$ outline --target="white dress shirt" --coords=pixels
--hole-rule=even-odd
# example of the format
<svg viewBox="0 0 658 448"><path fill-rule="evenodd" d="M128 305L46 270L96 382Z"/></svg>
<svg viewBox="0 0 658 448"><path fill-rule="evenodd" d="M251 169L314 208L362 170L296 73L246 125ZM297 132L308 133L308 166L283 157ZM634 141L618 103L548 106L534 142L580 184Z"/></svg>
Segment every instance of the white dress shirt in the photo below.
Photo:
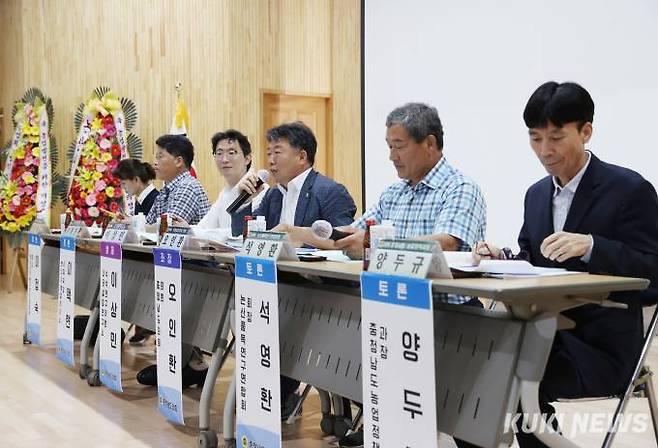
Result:
<svg viewBox="0 0 658 448"><path fill-rule="evenodd" d="M300 193L306 179L312 168L311 167L297 176L288 183L287 188L279 184L278 187L283 196L280 223L291 225L294 225L295 214Z"/></svg>
<svg viewBox="0 0 658 448"><path fill-rule="evenodd" d="M226 228L231 229L231 218L230 214L226 212L226 208L239 196L240 192L236 187L229 188L225 187L220 193L217 199L208 212L197 225L197 227L209 229ZM269 186L265 182L263 190L251 201L253 211L259 206Z"/></svg>
<svg viewBox="0 0 658 448"><path fill-rule="evenodd" d="M564 186L560 186L556 177L552 178L554 186L553 203L553 218L554 232L562 232L574 197L578 187L589 165L591 159L591 155L588 150L587 154L588 158L586 163L578 173ZM589 262L593 246L593 237L589 235L591 243L587 253L580 258L583 262Z"/></svg>
<svg viewBox="0 0 658 448"><path fill-rule="evenodd" d="M144 201L150 193L151 191L155 190L155 186L153 184L149 184L147 187L145 187L143 191L137 196L136 201L140 204L144 202Z"/></svg>

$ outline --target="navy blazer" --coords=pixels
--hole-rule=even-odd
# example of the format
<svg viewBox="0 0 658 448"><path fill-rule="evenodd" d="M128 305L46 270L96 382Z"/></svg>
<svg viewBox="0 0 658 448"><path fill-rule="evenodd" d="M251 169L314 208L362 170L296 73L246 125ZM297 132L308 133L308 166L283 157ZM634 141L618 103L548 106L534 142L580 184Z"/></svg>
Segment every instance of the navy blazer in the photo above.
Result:
<svg viewBox="0 0 658 448"><path fill-rule="evenodd" d="M310 227L315 220L328 220L333 226L342 226L351 224L356 211L356 205L346 188L342 185L312 169L306 178L299 195L295 214L294 225L302 227ZM275 187L269 189L266 193L257 210L253 211L248 207L232 215L232 230L234 234L239 234L244 224L244 216L251 214L255 216L265 216L268 230L279 224L282 210L283 196L280 190Z"/></svg>
<svg viewBox="0 0 658 448"><path fill-rule="evenodd" d="M559 345L576 370L589 397L620 392L630 377L641 348L643 333L641 305L657 299L658 289L658 198L652 185L636 172L601 161L592 154L590 163L577 189L562 231L592 235L594 244L589 264L574 258L561 263L548 260L540 253L540 245L545 238L554 232L552 202L554 187L551 176L547 176L529 188L525 198L524 222L518 240L521 251L520 258L526 258L536 266L559 267L595 274L605 274L646 278L651 281L650 289L641 293L612 293L610 299L628 304L628 310L605 308L593 305L582 306L567 311L562 314L576 322L576 328L557 332L554 346Z"/></svg>

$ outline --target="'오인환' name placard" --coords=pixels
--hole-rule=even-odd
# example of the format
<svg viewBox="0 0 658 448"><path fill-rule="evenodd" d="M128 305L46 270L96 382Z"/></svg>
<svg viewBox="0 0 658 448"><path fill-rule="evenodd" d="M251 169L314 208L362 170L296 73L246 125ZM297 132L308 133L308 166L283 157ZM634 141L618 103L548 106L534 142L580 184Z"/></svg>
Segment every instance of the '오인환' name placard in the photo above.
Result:
<svg viewBox="0 0 658 448"><path fill-rule="evenodd" d="M182 264L181 249L184 247L190 228L170 227L163 237L159 247L154 249L155 277L156 340L157 354L158 398L160 412L170 421L184 426L182 394L182 369L185 367L181 358L182 328L181 304L182 296Z"/></svg>

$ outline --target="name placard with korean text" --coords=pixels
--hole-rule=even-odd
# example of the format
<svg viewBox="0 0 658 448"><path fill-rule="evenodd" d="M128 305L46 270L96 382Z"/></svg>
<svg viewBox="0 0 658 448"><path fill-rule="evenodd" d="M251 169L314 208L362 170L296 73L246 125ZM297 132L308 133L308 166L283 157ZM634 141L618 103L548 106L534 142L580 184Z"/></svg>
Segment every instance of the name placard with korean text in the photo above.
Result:
<svg viewBox="0 0 658 448"><path fill-rule="evenodd" d="M364 447L398 447L421 448L437 446L434 339L434 326L431 281L423 278L431 272L436 276L445 275L440 263L433 262L434 256L444 260L435 242L394 240L382 240L370 264L369 271L361 275L362 313L362 374L364 417Z"/></svg>
<svg viewBox="0 0 658 448"><path fill-rule="evenodd" d="M89 231L84 222L80 221L73 221L65 230L62 235L72 236L78 238L89 238L90 236Z"/></svg>
<svg viewBox="0 0 658 448"><path fill-rule="evenodd" d="M56 348L56 357L71 367L75 365L74 359L73 326L73 322L75 302L75 271L76 237L71 234L65 234L60 239L59 285L58 292L57 335Z"/></svg>
<svg viewBox="0 0 658 448"><path fill-rule="evenodd" d="M235 257L236 361L237 433L236 439L239 446L274 448L281 448L281 413L278 292L276 259L296 259L296 255L285 234L273 232L261 232L253 231L247 240L240 255Z"/></svg>
<svg viewBox="0 0 658 448"><path fill-rule="evenodd" d="M112 222L108 225L100 244L100 322L100 345L99 349L100 357L100 379L105 386L117 392L122 392L121 373L121 334L122 272L122 243L127 241L129 234L129 224Z"/></svg>
<svg viewBox="0 0 658 448"><path fill-rule="evenodd" d="M28 283L26 313L26 337L29 342L37 345L41 345L41 299L42 295L41 288L41 257L43 241L39 234L28 233Z"/></svg>
<svg viewBox="0 0 658 448"><path fill-rule="evenodd" d="M286 233L267 231L251 231L249 237L244 243L241 255L258 258L262 258L276 260L298 260L295 249L288 238Z"/></svg>
<svg viewBox="0 0 658 448"><path fill-rule="evenodd" d="M432 277L437 278L452 278L449 266L438 243L433 241L396 239L384 239L380 242L369 266L369 271L409 277L422 278Z"/></svg>
<svg viewBox="0 0 658 448"><path fill-rule="evenodd" d="M182 263L181 250L186 244L189 228L171 227L163 237L159 247L154 249L155 279L155 302L158 392L159 411L170 421L184 426L182 392L182 370L185 366L181 363L182 323L181 309L182 291Z"/></svg>

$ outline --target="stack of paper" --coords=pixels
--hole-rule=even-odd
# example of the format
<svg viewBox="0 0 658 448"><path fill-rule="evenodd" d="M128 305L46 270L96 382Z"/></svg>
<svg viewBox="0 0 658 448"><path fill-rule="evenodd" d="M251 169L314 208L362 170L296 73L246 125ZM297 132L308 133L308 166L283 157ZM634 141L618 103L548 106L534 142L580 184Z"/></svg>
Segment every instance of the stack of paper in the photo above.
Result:
<svg viewBox="0 0 658 448"><path fill-rule="evenodd" d="M520 260L483 260L477 265L474 264L471 252L450 252L446 251L444 254L451 269L463 272L472 273L480 273L498 277L511 278L515 277L524 278L531 276L550 276L575 274L578 272L573 272L560 268L554 268L536 267L526 261Z"/></svg>

